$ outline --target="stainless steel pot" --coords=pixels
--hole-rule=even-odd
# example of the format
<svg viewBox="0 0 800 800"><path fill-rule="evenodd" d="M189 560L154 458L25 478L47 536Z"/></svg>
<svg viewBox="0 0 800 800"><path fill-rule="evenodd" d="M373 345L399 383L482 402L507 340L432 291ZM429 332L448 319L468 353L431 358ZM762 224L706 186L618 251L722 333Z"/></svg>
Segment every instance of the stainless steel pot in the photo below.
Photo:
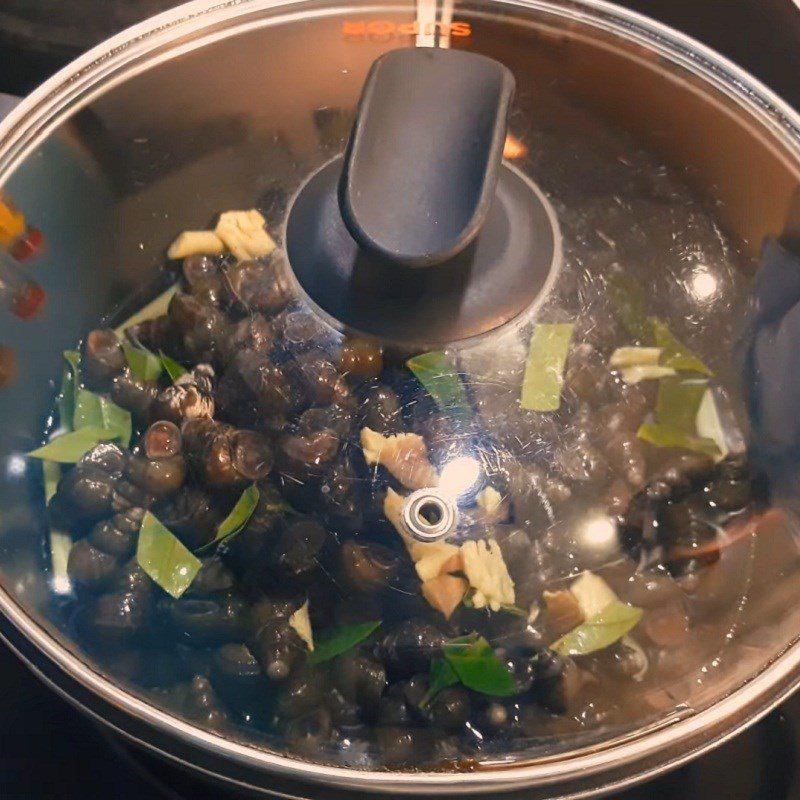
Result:
<svg viewBox="0 0 800 800"><path fill-rule="evenodd" d="M0 125L0 184L46 233L49 248L37 270L51 300L43 318L28 328L0 321L0 339L15 343L24 366L17 383L0 395L1 433L0 605L4 639L43 679L84 711L131 740L215 778L266 794L287 797L337 797L436 794L527 797L579 797L617 789L674 767L716 745L759 718L787 696L800 681L800 614L791 609L795 585L776 587L775 606L762 611L761 649L720 683L647 728L545 758L481 764L475 771L450 773L357 770L302 761L209 733L160 709L115 682L75 647L53 610L53 586L41 554L41 519L22 453L38 440L51 403L50 377L58 372L60 353L109 310L139 292L152 290L164 247L178 231L196 226L222 208L251 206L254 198L279 214L305 175L343 147L348 118L370 63L388 49L413 43L459 46L497 58L516 74L519 100L512 114L524 139L529 87L553 83L670 164L684 166L684 177L699 194L715 202L719 221L755 258L764 239L792 227L800 168L800 117L771 92L729 62L684 36L604 2L471 2L445 7L438 24L432 6L247 1L217 4L199 0L131 28L86 54L39 88Z"/></svg>

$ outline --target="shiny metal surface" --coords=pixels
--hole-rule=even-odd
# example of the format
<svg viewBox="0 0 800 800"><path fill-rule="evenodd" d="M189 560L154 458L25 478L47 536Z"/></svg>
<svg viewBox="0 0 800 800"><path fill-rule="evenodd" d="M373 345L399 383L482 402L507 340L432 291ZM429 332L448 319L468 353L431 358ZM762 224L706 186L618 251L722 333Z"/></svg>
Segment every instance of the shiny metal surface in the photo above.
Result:
<svg viewBox="0 0 800 800"><path fill-rule="evenodd" d="M452 499L437 490L421 489L411 494L404 503L402 514L402 520L408 532L415 538L423 542L429 542L444 539L450 534L454 532L457 522L458 509Z"/></svg>
<svg viewBox="0 0 800 800"><path fill-rule="evenodd" d="M0 496L6 515L0 534L2 634L26 661L71 701L126 736L191 767L274 795L339 797L416 794L540 797L583 797L649 777L706 751L768 711L798 685L800 648L793 644L763 672L706 710L671 719L651 731L576 753L528 764L497 764L466 774L373 772L321 766L251 748L198 729L120 688L84 660L46 618L47 591L35 534L42 520L34 519L20 479L8 466L38 438L51 400L48 381L57 370L60 350L74 343L84 328L155 277L162 249L174 232L211 216L216 210L271 196L272 180L290 188L322 161L308 109L337 96L343 105L356 97L365 68L387 44L364 40L356 49L340 38L340 20L354 11L317 4L251 2L191 3L123 33L82 58L41 87L0 126L0 183L48 230L50 250L42 269L53 302L45 319L24 338L3 321L0 337L18 343L29 368L14 389L0 397L0 411L7 421L0 436L4 468ZM766 234L781 232L797 188L800 118L758 83L693 41L601 2L533 3L505 4L506 9L549 14L563 28L550 36L582 39L587 25L607 41L572 63L578 92L592 93L631 128L668 156L694 166L697 182L724 199L725 222L755 249ZM511 62L524 59L501 25L493 28L490 12L465 5L459 12L487 23L486 34L474 44ZM626 86L614 87L602 70L620 63L617 58L634 60L642 69ZM264 54L295 80L293 92L263 82ZM684 120L683 135L665 136L679 101L686 110L695 103L705 114ZM294 14L316 19L311 41L300 28L277 31ZM327 63L308 63L308 47L326 47ZM619 97L637 90L637 107L621 107ZM391 13L412 16L411 7L391 6ZM375 7L363 4L358 14L375 14ZM674 78L675 65L688 71ZM673 65L665 73L658 59Z"/></svg>

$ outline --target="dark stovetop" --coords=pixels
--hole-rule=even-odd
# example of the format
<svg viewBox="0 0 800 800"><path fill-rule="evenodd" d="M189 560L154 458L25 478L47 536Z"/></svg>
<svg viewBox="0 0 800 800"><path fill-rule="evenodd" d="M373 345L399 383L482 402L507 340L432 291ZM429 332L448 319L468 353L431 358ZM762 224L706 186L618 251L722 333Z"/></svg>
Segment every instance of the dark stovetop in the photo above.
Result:
<svg viewBox="0 0 800 800"><path fill-rule="evenodd" d="M151 757L132 754L47 689L0 644L0 797L4 800L161 800L223 800L222 793ZM614 797L618 800L800 800L800 694L758 724L705 757L654 781ZM660 19L704 41L747 68L794 105L800 108L800 13L791 0L622 0L621 4ZM31 47L4 27L4 18L26 5L18 0L0 0L0 92L23 94L79 51L63 43L50 47L42 37ZM126 6L126 23L136 4L112 0L111 5ZM137 7L152 10L161 0L147 0ZM63 8L79 1L71 0Z"/></svg>

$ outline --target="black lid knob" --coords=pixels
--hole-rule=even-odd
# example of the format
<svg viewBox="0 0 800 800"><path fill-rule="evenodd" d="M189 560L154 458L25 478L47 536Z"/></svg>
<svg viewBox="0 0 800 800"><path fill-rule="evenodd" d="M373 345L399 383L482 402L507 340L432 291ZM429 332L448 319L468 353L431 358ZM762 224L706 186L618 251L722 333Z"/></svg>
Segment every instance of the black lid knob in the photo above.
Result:
<svg viewBox="0 0 800 800"><path fill-rule="evenodd" d="M375 61L367 77L345 159L339 189L341 214L350 233L362 248L410 268L442 263L462 251L477 236L494 199L506 132L508 109L515 88L511 71L492 59L472 53L431 48L394 49Z"/></svg>
<svg viewBox="0 0 800 800"><path fill-rule="evenodd" d="M285 240L289 263L301 288L321 309L344 325L390 342L419 349L475 336L497 328L529 309L546 289L560 262L560 238L554 214L541 191L520 171L502 162L508 111L513 92L514 79L505 67L486 57L462 51L420 48L392 51L376 61L368 75L348 149L315 172L292 199L286 223Z"/></svg>

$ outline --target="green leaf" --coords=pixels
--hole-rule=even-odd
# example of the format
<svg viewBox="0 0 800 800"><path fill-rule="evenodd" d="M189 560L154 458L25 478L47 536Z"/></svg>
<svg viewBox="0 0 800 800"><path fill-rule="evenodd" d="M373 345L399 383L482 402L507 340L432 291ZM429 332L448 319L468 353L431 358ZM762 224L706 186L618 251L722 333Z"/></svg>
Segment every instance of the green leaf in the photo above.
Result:
<svg viewBox="0 0 800 800"><path fill-rule="evenodd" d="M42 462L43 480L44 486L45 504L47 504L56 492L58 484L60 480L62 471L59 463L44 459Z"/></svg>
<svg viewBox="0 0 800 800"><path fill-rule="evenodd" d="M649 338L651 331L648 323L644 290L637 280L623 273L617 273L608 278L608 285L614 308L615 314L630 335L639 341L645 341Z"/></svg>
<svg viewBox="0 0 800 800"><path fill-rule="evenodd" d="M179 284L177 283L167 289L160 295L134 314L115 329L115 333L120 336L129 328L141 322L158 318L166 314L172 297L176 294L179 288Z"/></svg>
<svg viewBox="0 0 800 800"><path fill-rule="evenodd" d="M67 569L69 553L73 543L72 535L59 529L51 528L48 537L50 553L51 574L50 585L54 592L61 594L70 592L71 584ZM61 465L54 461L42 460L45 505L47 505L55 493L62 474Z"/></svg>
<svg viewBox="0 0 800 800"><path fill-rule="evenodd" d="M704 379L673 377L668 377L660 380L656 404L656 415L659 423L693 436L697 433L696 420L699 409L708 385L708 381Z"/></svg>
<svg viewBox="0 0 800 800"><path fill-rule="evenodd" d="M162 365L172 381L174 382L183 375L187 373L187 370L179 363L160 350L159 355Z"/></svg>
<svg viewBox="0 0 800 800"><path fill-rule="evenodd" d="M599 613L587 620L555 642L550 648L561 655L577 656L586 655L608 647L630 632L639 622L643 613L642 609L614 600Z"/></svg>
<svg viewBox="0 0 800 800"><path fill-rule="evenodd" d="M186 548L149 510L145 515L139 533L137 548L137 562L151 579L174 598L179 598L190 586L201 566L201 561Z"/></svg>
<svg viewBox="0 0 800 800"><path fill-rule="evenodd" d="M73 424L75 431L87 427L101 428L117 433L113 438L118 439L123 446L127 447L130 441L132 433L132 417L130 412L118 406L108 398L85 389L78 389Z"/></svg>
<svg viewBox="0 0 800 800"><path fill-rule="evenodd" d="M77 391L80 381L79 371L80 367L80 352L72 350L63 351L63 356L67 363L63 373L62 382L57 402L59 411L60 426L72 430Z"/></svg>
<svg viewBox="0 0 800 800"><path fill-rule="evenodd" d="M113 440L119 438L119 432L98 427L85 427L79 430L61 435L53 439L47 444L28 453L29 456L61 463L77 463L86 452L101 442Z"/></svg>
<svg viewBox="0 0 800 800"><path fill-rule="evenodd" d="M118 438L120 443L123 447L128 447L132 434L132 416L130 411L122 408L114 403L109 398L101 397L101 413L107 429L116 431L120 434Z"/></svg>
<svg viewBox="0 0 800 800"><path fill-rule="evenodd" d="M559 409L564 367L574 327L571 322L561 324L543 324L537 325L532 335L522 388L521 403L522 408L535 411L554 411Z"/></svg>
<svg viewBox="0 0 800 800"><path fill-rule="evenodd" d="M134 376L147 381L155 381L160 377L162 370L162 361L158 356L145 348L136 346L127 340L122 340L122 348L131 371Z"/></svg>
<svg viewBox="0 0 800 800"><path fill-rule="evenodd" d="M430 669L428 690L420 703L420 708L425 709L437 694L444 689L460 682L458 676L450 665L448 661L442 658L437 658L432 660Z"/></svg>
<svg viewBox="0 0 800 800"><path fill-rule="evenodd" d="M464 384L454 366L442 351L433 351L413 357L406 362L407 366L441 408L464 420L469 420L472 415L471 408Z"/></svg>
<svg viewBox="0 0 800 800"><path fill-rule="evenodd" d="M649 319L656 344L662 351L659 362L662 366L672 367L677 370L696 372L710 376L714 374L706 365L672 334L666 325L656 318Z"/></svg>
<svg viewBox="0 0 800 800"><path fill-rule="evenodd" d="M72 584L68 572L68 566L69 554L73 545L73 539L69 533L56 529L50 529L49 534L49 541L51 572L50 587L57 594L66 594L70 592Z"/></svg>
<svg viewBox="0 0 800 800"><path fill-rule="evenodd" d="M381 621L370 621L339 630L321 640L316 641L314 651L309 654L309 661L313 666L330 660L350 650L370 635L381 625Z"/></svg>
<svg viewBox="0 0 800 800"><path fill-rule="evenodd" d="M222 539L232 535L242 529L250 518L257 505L259 498L259 491L257 486L254 484L244 490L230 513L220 525L217 532L216 539Z"/></svg>
<svg viewBox="0 0 800 800"><path fill-rule="evenodd" d="M61 426L73 431L85 428L101 428L117 434L108 438L118 439L123 446L128 446L132 433L132 420L130 412L118 406L108 398L80 387L80 353L76 351L64 351L64 357L68 365L65 370L58 402Z"/></svg>
<svg viewBox="0 0 800 800"><path fill-rule="evenodd" d="M488 643L483 637L473 635L452 640L444 645L443 651L445 658L463 685L475 691L492 696L510 696L519 693L516 683L506 667L497 657Z"/></svg>
<svg viewBox="0 0 800 800"><path fill-rule="evenodd" d="M710 439L716 443L719 451L718 461L722 459L728 455L729 449L714 393L711 389L707 389L700 404L696 419L696 430L699 436Z"/></svg>
<svg viewBox="0 0 800 800"><path fill-rule="evenodd" d="M711 439L690 435L679 429L666 425L654 423L644 423L636 433L639 438L656 446L683 449L714 457L720 456L719 450L715 442Z"/></svg>
<svg viewBox="0 0 800 800"><path fill-rule="evenodd" d="M259 489L254 483L243 491L230 513L219 525L214 540L203 546L198 552L207 550L216 544L233 536L243 529L252 515L259 501Z"/></svg>
<svg viewBox="0 0 800 800"><path fill-rule="evenodd" d="M100 401L100 396L88 390L82 389L78 389L76 393L75 408L73 416L73 429L77 430L86 427L92 427L105 428Z"/></svg>

